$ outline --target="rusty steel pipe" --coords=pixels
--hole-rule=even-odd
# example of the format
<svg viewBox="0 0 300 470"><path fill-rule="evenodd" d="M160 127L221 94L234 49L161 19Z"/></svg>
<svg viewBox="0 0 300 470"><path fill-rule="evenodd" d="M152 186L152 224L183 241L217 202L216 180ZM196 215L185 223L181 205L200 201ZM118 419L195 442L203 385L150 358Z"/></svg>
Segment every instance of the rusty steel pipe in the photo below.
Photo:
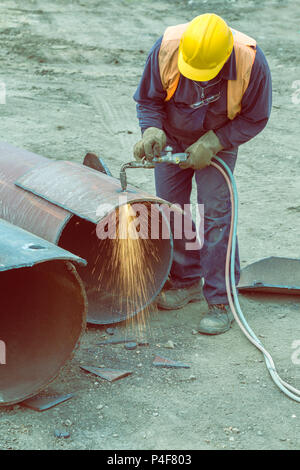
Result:
<svg viewBox="0 0 300 470"><path fill-rule="evenodd" d="M96 324L106 324L120 322L137 314L150 304L159 293L166 280L170 270L173 250L169 224L159 206L164 201L148 194L132 186L128 186L126 193L123 194L119 180L108 175L74 162L52 160L4 143L0 143L0 217L5 219L87 260L88 266L77 269L85 285L89 303L87 321ZM97 236L98 228L105 225L112 215L118 212L120 206L135 203L145 204L148 210L151 204L151 216L159 219L158 236L152 239L143 240L140 245L142 258L146 260L149 274L145 285L141 286L137 277L136 292L144 291L142 301L137 302L132 288L130 292L124 288L118 293L113 285L114 269L121 267L117 260L114 267L109 262L114 250L114 240L102 240ZM163 234L169 233L167 238ZM121 296L125 300L120 302Z"/></svg>
<svg viewBox="0 0 300 470"><path fill-rule="evenodd" d="M85 264L84 260L38 237L0 219L0 296L1 300L0 315L0 406L13 404L35 395L53 381L68 359L70 359L78 343L85 326L87 303L85 291L80 278L71 262Z"/></svg>

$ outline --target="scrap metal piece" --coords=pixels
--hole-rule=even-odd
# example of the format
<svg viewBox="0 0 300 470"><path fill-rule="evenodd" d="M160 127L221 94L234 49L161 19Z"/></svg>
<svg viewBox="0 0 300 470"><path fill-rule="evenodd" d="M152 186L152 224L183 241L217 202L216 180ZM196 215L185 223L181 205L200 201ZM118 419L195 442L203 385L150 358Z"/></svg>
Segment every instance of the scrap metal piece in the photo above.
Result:
<svg viewBox="0 0 300 470"><path fill-rule="evenodd" d="M96 154L92 153L87 153L84 158L83 165L84 165L95 170L103 173L109 176L113 176L112 175L109 169L105 163L104 160L97 156Z"/></svg>
<svg viewBox="0 0 300 470"><path fill-rule="evenodd" d="M70 399L75 395L71 394L63 395L58 394L46 396L41 394L40 394L33 397L22 402L21 405L32 409L39 412L47 410L60 404Z"/></svg>
<svg viewBox="0 0 300 470"><path fill-rule="evenodd" d="M260 292L284 294L300 295L300 259L296 259L280 257L270 257L268 258L262 259L247 266L241 271L241 275L238 287L239 292Z"/></svg>
<svg viewBox="0 0 300 470"><path fill-rule="evenodd" d="M61 260L72 261L85 266L87 264L85 260L43 239L9 223L7 221L0 219L0 272L19 268L30 267L40 263L56 260Z"/></svg>
<svg viewBox="0 0 300 470"><path fill-rule="evenodd" d="M85 366L80 366L82 369L94 374L110 382L113 382L120 379L132 374L132 371L127 371L114 369L104 368Z"/></svg>
<svg viewBox="0 0 300 470"><path fill-rule="evenodd" d="M160 356L156 356L152 364L156 367L173 368L189 368L191 367L187 364L182 363L177 361L172 360L168 358Z"/></svg>
<svg viewBox="0 0 300 470"><path fill-rule="evenodd" d="M101 346L106 345L110 345L121 344L126 343L135 342L135 339L133 338L117 338L115 339L107 339L107 340L96 343L96 344Z"/></svg>

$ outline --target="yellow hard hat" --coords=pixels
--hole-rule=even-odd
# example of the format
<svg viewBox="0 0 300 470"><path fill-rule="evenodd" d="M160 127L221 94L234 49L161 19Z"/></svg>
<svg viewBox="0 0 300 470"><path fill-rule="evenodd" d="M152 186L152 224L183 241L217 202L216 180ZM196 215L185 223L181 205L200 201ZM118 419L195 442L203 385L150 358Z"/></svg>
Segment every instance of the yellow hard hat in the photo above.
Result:
<svg viewBox="0 0 300 470"><path fill-rule="evenodd" d="M231 31L227 24L222 18L215 14L208 13L195 17L189 24L181 38L179 49L178 62L178 66L180 73L189 79L197 81L208 81L214 78L219 72L231 54L233 47L233 36Z"/></svg>

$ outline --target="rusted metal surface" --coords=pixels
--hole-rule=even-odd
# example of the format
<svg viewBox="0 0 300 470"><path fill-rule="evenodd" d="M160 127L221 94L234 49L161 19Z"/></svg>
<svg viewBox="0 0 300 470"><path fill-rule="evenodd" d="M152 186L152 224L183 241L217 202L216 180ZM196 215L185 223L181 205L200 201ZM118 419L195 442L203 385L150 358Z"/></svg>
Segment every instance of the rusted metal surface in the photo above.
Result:
<svg viewBox="0 0 300 470"><path fill-rule="evenodd" d="M49 163L48 159L22 149L16 148L6 143L0 142L0 217L53 243L57 243L60 235L67 222L71 217L70 213L38 197L15 186L15 181L31 169L39 165L43 165Z"/></svg>
<svg viewBox="0 0 300 470"><path fill-rule="evenodd" d="M87 153L82 164L90 168L98 171L104 173L109 176L113 176L112 175L109 169L103 159L102 159L95 154L93 153Z"/></svg>
<svg viewBox="0 0 300 470"><path fill-rule="evenodd" d="M106 369L98 367L84 366L80 366L81 368L82 369L86 371L96 375L110 382L113 382L128 376L132 374L132 371L127 371L115 369Z"/></svg>
<svg viewBox="0 0 300 470"><path fill-rule="evenodd" d="M140 190L132 186L128 186L128 191L122 193L120 181L117 179L74 162L66 161L52 161L47 164L31 169L29 172L15 181L16 185L39 196L64 209L84 219L96 224L111 211L123 204L145 201L149 201L165 203L167 202Z"/></svg>
<svg viewBox="0 0 300 470"><path fill-rule="evenodd" d="M258 261L249 265L242 270L238 288L240 292L248 291L259 292L265 292L283 294L287 294L300 295L300 259L295 259L279 257L270 257Z"/></svg>
<svg viewBox="0 0 300 470"><path fill-rule="evenodd" d="M45 396L42 391L42 394L39 394L22 402L22 406L24 406L40 412L45 411L64 402L69 400L74 396L73 394L69 394L65 395L57 394L49 396Z"/></svg>
<svg viewBox="0 0 300 470"><path fill-rule="evenodd" d="M77 163L61 161L54 161L4 143L0 143L0 217L45 239L54 243L88 261L88 267L79 266L78 271L84 283L89 301L88 322L98 324L116 323L136 315L152 302L163 286L170 270L172 259L172 236L166 239L160 235L155 241L144 242L143 249L149 253L147 262L154 274L147 286L144 302L137 304L125 298L124 303L118 306L114 304L117 296L105 278L100 281L93 273L95 266L95 259L99 259L98 264L102 261L103 269L112 278L111 268L106 269L113 243L107 248L108 241L99 240L95 227L104 227L107 219L116 212L120 205L136 202L144 203L151 201L156 213L160 211L158 203L165 202L130 185L126 193L122 193L119 180ZM160 221L160 229L164 228L165 233L170 231L169 224L163 214ZM137 283L137 291L141 288Z"/></svg>
<svg viewBox="0 0 300 470"><path fill-rule="evenodd" d="M35 395L46 387L57 375L66 362L71 357L85 326L87 306L86 294L81 280L74 266L69 261L84 263L81 259L44 240L6 222L0 220L0 296L1 300L0 319L0 343L5 346L5 361L0 364L0 406L16 403Z"/></svg>

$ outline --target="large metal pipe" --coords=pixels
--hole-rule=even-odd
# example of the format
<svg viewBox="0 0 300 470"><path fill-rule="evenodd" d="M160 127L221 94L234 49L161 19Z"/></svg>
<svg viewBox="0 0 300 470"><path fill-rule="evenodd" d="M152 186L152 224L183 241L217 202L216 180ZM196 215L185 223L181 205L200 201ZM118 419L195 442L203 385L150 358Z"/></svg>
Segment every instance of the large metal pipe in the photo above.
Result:
<svg viewBox="0 0 300 470"><path fill-rule="evenodd" d="M88 265L78 269L86 288L89 306L87 319L89 323L102 324L119 322L135 315L149 305L160 291L168 276L172 259L172 241L170 231L168 222L160 209L159 204L166 202L129 185L127 193L122 193L119 180L77 163L66 161L55 161L15 147L5 143L0 143L0 216L13 223L87 260ZM140 241L138 247L141 259L145 260L144 266L145 274L143 278L136 273L135 292L132 285L128 290L122 279L119 259L112 265L111 260L115 250L115 240L111 239L101 240L97 235L99 227L104 227L112 216L118 215L119 207L126 204L140 203L144 205L150 218L158 221L157 238L150 238ZM137 293L143 292L137 301Z"/></svg>
<svg viewBox="0 0 300 470"><path fill-rule="evenodd" d="M0 315L0 406L16 403L34 395L47 386L57 375L66 362L71 357L85 326L87 302L84 288L72 262L84 264L84 260L36 236L10 224L0 219L0 296L1 300Z"/></svg>

